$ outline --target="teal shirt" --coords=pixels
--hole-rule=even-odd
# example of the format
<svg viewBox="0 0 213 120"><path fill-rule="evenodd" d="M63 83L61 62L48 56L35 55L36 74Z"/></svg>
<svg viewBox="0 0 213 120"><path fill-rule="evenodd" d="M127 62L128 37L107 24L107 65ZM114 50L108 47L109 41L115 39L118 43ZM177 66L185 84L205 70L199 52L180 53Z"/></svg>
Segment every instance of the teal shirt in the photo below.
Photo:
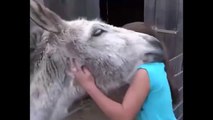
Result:
<svg viewBox="0 0 213 120"><path fill-rule="evenodd" d="M153 63L149 63L143 64L138 67L138 69L145 69L147 72L149 77L150 85L150 90L148 95L140 111L137 116L137 120L176 120L173 110L172 105L172 101L171 94L168 81L167 79L167 75L164 68L166 68L165 67L164 63L159 62L155 62Z"/></svg>

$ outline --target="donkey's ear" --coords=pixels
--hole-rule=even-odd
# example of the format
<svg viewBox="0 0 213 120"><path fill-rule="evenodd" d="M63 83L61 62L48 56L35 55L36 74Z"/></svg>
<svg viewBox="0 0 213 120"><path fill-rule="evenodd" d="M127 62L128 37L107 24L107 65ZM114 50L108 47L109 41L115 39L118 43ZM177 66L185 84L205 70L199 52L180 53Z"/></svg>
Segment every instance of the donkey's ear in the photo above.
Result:
<svg viewBox="0 0 213 120"><path fill-rule="evenodd" d="M61 31L63 28L63 21L60 17L50 10L43 5L34 0L30 0L30 16L31 20L33 20L37 25L50 32L52 32L56 33L61 32Z"/></svg>

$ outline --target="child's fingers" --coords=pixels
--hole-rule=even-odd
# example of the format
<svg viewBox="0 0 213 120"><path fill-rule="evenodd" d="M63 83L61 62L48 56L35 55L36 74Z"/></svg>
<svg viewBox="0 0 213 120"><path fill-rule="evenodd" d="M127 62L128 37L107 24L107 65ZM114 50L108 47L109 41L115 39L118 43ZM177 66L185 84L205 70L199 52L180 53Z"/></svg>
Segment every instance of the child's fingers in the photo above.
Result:
<svg viewBox="0 0 213 120"><path fill-rule="evenodd" d="M80 64L74 59L72 59L73 64L74 68L73 66L74 71L80 71L81 69Z"/></svg>
<svg viewBox="0 0 213 120"><path fill-rule="evenodd" d="M87 75L91 75L90 71L85 67L83 66L82 68L83 72Z"/></svg>
<svg viewBox="0 0 213 120"><path fill-rule="evenodd" d="M76 71L77 73L77 70L74 66L73 68L72 66L71 71L75 73Z"/></svg>

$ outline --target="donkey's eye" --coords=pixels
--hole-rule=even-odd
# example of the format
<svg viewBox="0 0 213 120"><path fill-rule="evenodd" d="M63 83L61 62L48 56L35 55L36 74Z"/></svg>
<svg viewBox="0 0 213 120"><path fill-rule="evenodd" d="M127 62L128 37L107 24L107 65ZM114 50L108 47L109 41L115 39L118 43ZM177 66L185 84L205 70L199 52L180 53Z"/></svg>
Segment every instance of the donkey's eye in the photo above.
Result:
<svg viewBox="0 0 213 120"><path fill-rule="evenodd" d="M101 29L97 29L93 31L92 36L96 36L95 37L99 36L104 32L106 31Z"/></svg>

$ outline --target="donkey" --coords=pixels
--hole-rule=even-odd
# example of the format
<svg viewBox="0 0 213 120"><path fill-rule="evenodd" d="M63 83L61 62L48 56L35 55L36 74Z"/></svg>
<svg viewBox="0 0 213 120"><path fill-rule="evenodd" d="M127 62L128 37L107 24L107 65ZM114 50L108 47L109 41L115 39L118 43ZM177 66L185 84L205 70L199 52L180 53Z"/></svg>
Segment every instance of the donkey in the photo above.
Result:
<svg viewBox="0 0 213 120"><path fill-rule="evenodd" d="M77 60L83 66L87 67L91 72L95 78L96 85L106 94L110 91L126 84L131 83L131 79L136 71L136 66L147 62L158 61L163 61L164 57L164 51L160 42L155 38L149 35L113 26L105 23L99 20L95 20L89 21L85 19L80 19L69 21L64 20L43 5L33 0L30 0L30 18L39 26L44 29L39 45L35 49L31 58L32 67L30 75L30 120L64 120L69 114L69 108L76 100L80 99L87 94L84 89L77 83L76 84L74 76L68 76L67 73L68 69L72 64L73 59Z"/></svg>

